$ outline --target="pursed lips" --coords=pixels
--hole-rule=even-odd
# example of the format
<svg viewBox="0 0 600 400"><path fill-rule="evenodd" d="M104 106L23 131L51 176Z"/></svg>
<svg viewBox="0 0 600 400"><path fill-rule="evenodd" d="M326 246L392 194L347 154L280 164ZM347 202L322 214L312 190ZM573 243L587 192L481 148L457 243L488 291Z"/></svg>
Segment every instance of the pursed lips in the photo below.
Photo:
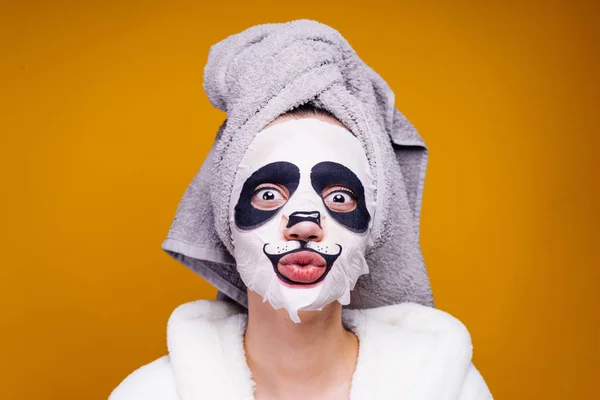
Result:
<svg viewBox="0 0 600 400"><path fill-rule="evenodd" d="M327 264L324 258L318 254L312 251L299 251L285 256L278 262L277 269L280 273L291 281L300 283L307 284L317 281L326 271Z"/></svg>

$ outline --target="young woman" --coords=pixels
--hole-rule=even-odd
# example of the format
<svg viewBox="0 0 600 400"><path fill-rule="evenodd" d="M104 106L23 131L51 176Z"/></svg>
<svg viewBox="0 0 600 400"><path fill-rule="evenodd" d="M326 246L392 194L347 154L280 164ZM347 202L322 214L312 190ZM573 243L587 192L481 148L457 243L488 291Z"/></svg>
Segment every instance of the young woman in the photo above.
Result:
<svg viewBox="0 0 600 400"><path fill-rule="evenodd" d="M419 215L427 155L425 145L415 129L394 106L393 94L384 81L361 61L338 31L316 22L302 20L289 23L255 26L212 47L205 73L205 90L214 105L228 113L205 163L183 197L163 249L219 288L221 300L192 302L178 307L169 319L167 337L169 354L135 371L112 392L110 400L283 399L492 399L488 388L471 361L471 340L465 327L452 316L434 308L419 242Z"/></svg>

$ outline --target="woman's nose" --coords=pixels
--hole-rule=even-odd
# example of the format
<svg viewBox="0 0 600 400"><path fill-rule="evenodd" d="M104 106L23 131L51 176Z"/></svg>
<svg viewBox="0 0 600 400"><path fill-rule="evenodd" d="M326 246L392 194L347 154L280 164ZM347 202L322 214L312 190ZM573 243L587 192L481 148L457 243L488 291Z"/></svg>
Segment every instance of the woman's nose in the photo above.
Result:
<svg viewBox="0 0 600 400"><path fill-rule="evenodd" d="M290 227L285 229L284 233L284 237L288 240L317 241L321 241L323 238L323 231L321 227L316 223L311 221L303 221L295 224Z"/></svg>

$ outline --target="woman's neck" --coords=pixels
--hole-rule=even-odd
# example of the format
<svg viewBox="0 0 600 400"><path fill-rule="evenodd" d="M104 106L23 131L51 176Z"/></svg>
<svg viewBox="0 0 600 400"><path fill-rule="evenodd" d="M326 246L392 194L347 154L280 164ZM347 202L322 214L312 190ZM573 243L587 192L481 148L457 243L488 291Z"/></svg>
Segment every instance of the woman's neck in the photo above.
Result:
<svg viewBox="0 0 600 400"><path fill-rule="evenodd" d="M291 321L285 309L275 310L256 293L248 291L248 323L244 343L247 361L257 386L255 394L257 399L282 398L347 398L358 355L358 340L354 334L345 330L341 320L342 306L337 302L327 305L322 311L300 312L301 324Z"/></svg>

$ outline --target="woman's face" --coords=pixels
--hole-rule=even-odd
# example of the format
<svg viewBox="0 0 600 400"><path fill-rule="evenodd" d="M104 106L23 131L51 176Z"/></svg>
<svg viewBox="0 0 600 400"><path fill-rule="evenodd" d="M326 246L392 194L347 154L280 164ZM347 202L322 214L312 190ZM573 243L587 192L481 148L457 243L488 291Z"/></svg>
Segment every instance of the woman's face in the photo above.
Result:
<svg viewBox="0 0 600 400"><path fill-rule="evenodd" d="M336 300L348 305L351 292L359 276L369 272L364 255L372 243L370 233L371 221L374 214L374 181L362 145L352 134L338 123L319 118L286 119L270 126L258 133L246 152L236 174L230 207L230 217L235 258L240 275L249 289L258 293L276 309L285 308L294 321L299 322L298 310L318 310Z"/></svg>

